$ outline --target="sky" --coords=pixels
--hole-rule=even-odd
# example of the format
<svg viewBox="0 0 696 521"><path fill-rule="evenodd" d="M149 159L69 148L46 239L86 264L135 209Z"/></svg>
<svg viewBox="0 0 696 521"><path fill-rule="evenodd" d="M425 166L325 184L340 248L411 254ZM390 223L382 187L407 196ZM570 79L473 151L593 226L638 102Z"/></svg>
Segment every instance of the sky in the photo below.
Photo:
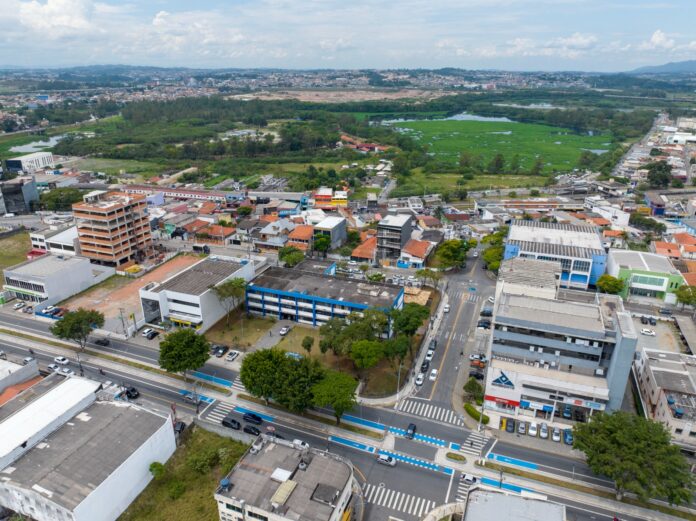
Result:
<svg viewBox="0 0 696 521"><path fill-rule="evenodd" d="M53 67L101 64L115 64L217 68L239 67L320 68L427 68L454 67L474 69L621 71L664 62L696 59L696 0L389 0L147 0L127 1L61 0L0 0L0 66Z"/></svg>

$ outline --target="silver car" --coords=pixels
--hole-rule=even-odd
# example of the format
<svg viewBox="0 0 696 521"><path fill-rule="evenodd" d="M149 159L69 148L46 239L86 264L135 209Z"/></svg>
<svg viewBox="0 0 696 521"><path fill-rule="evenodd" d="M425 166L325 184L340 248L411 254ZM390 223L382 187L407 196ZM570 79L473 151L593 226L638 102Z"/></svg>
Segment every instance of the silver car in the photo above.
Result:
<svg viewBox="0 0 696 521"><path fill-rule="evenodd" d="M539 437L542 439L548 439L549 433L549 429L547 423L541 423L539 431Z"/></svg>

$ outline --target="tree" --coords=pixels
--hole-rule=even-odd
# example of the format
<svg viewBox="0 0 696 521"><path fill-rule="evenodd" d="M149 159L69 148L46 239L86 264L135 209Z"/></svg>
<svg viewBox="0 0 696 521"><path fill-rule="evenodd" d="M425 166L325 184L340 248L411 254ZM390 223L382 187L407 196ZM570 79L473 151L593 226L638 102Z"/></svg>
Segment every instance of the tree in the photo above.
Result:
<svg viewBox="0 0 696 521"><path fill-rule="evenodd" d="M542 173L544 165L543 158L538 156L530 169L530 175L539 175Z"/></svg>
<svg viewBox="0 0 696 521"><path fill-rule="evenodd" d="M314 337L308 335L303 338L302 343L302 348L306 350L308 354L310 354L313 346L314 344Z"/></svg>
<svg viewBox="0 0 696 521"><path fill-rule="evenodd" d="M101 312L94 310L89 310L82 308L75 311L69 311L58 321L50 328L51 333L58 338L76 342L79 346L80 350L84 352L89 334L95 329L104 326L104 316Z"/></svg>
<svg viewBox="0 0 696 521"><path fill-rule="evenodd" d="M497 153L493 158L488 165L487 169L488 173L493 174L498 174L502 173L505 167L505 162L503 154Z"/></svg>
<svg viewBox="0 0 696 521"><path fill-rule="evenodd" d="M474 378L471 376L464 386L463 390L477 402L483 399L483 388L481 384Z"/></svg>
<svg viewBox="0 0 696 521"><path fill-rule="evenodd" d="M592 415L589 422L576 424L574 428L574 447L584 452L589 466L595 474L606 476L614 482L616 497L621 500L625 492L633 493L643 500L653 497L665 497L672 505L691 501L693 490L693 480L688 463L677 446L672 444L670 433L662 423L637 415L618 411L610 414L604 413L596 413Z"/></svg>
<svg viewBox="0 0 696 521"><path fill-rule="evenodd" d="M372 340L361 340L354 343L351 348L350 356L358 370L365 370L374 367L384 356L383 344L378 341Z"/></svg>
<svg viewBox="0 0 696 521"><path fill-rule="evenodd" d="M469 246L467 242L457 239L445 240L440 244L435 253L435 256L443 268L456 268L460 267L464 264Z"/></svg>
<svg viewBox="0 0 696 521"><path fill-rule="evenodd" d="M397 335L383 343L384 355L390 364L395 373L397 373L403 364L405 358L409 351L410 345L410 339L403 335Z"/></svg>
<svg viewBox="0 0 696 521"><path fill-rule="evenodd" d="M432 281L434 286L441 278L441 274L433 270L425 268L426 269L420 269L416 271L415 276L420 279L424 282L428 280Z"/></svg>
<svg viewBox="0 0 696 521"><path fill-rule="evenodd" d="M403 334L409 338L409 352L413 358L413 352L412 339L418 329L422 326L424 321L429 317L430 313L428 308L419 304L413 303L406 303L402 309L397 309L392 311L392 328L396 334Z"/></svg>
<svg viewBox="0 0 696 521"><path fill-rule="evenodd" d="M682 308L686 305L692 306L696 306L696 286L682 285L675 291L675 295L678 303L682 304Z"/></svg>
<svg viewBox="0 0 696 521"><path fill-rule="evenodd" d="M323 253L325 257L331 246L331 241L329 237L325 236L319 236L314 241L314 249L319 252Z"/></svg>
<svg viewBox="0 0 696 521"><path fill-rule="evenodd" d="M360 264L358 268L362 273L364 278L365 276L366 278L366 274L369 269L369 266L366 264Z"/></svg>
<svg viewBox="0 0 696 521"><path fill-rule="evenodd" d="M357 403L356 396L356 391L358 383L355 379L346 373L335 371L328 371L322 380L314 385L312 389L313 399L313 404L318 407L330 407L333 409L337 425L340 424L340 420L344 413L353 409Z"/></svg>
<svg viewBox="0 0 696 521"><path fill-rule="evenodd" d="M621 292L624 288L624 281L608 274L603 274L597 281L596 285L599 290L605 293L613 294L617 294Z"/></svg>
<svg viewBox="0 0 696 521"><path fill-rule="evenodd" d="M161 479L165 474L166 469L164 465L160 462L155 461L150 464L149 469L154 479L157 480Z"/></svg>
<svg viewBox="0 0 696 521"><path fill-rule="evenodd" d="M380 282L384 281L385 278L383 273L379 272L374 272L366 275L367 279L371 282Z"/></svg>
<svg viewBox="0 0 696 521"><path fill-rule="evenodd" d="M301 262L305 257L303 252L299 249L293 246L287 246L279 249L278 254L278 259L282 262L284 262L286 266L291 268L295 266Z"/></svg>
<svg viewBox="0 0 696 521"><path fill-rule="evenodd" d="M520 168L521 162L519 154L515 154L512 159L510 165L510 172L513 174L517 174L520 172Z"/></svg>
<svg viewBox="0 0 696 521"><path fill-rule="evenodd" d="M209 358L209 354L210 344L204 336L197 334L193 329L179 329L167 334L160 344L159 365L168 372L177 373L183 373L186 381L187 371L197 369L203 365Z"/></svg>
<svg viewBox="0 0 696 521"><path fill-rule="evenodd" d="M72 211L72 204L82 201L83 195L83 191L73 188L65 187L67 188L56 188L49 191L45 191L40 194L39 204L42 209L50 211Z"/></svg>
<svg viewBox="0 0 696 521"><path fill-rule="evenodd" d="M672 167L665 161L659 161L648 164L645 168L648 172L647 179L651 188L664 188L668 186L672 179Z"/></svg>
<svg viewBox="0 0 696 521"><path fill-rule="evenodd" d="M324 378L324 371L316 359L305 357L298 359L285 357L285 362L281 365L281 369L273 397L277 402L292 412L300 414L312 405L313 394L313 386Z"/></svg>
<svg viewBox="0 0 696 521"><path fill-rule="evenodd" d="M229 320L231 311L236 307L240 298L244 296L246 289L246 279L239 277L235 277L215 286L212 287L213 292L216 294L226 312L226 327L229 328Z"/></svg>
<svg viewBox="0 0 696 521"><path fill-rule="evenodd" d="M237 210L237 215L240 217L248 217L252 212L253 211L251 207L247 206L240 206Z"/></svg>
<svg viewBox="0 0 696 521"><path fill-rule="evenodd" d="M529 195L532 197L537 197L541 194L540 193L538 189L532 189L531 191L530 189Z"/></svg>
<svg viewBox="0 0 696 521"><path fill-rule="evenodd" d="M267 404L275 395L279 384L284 365L288 358L282 350L278 349L265 349L253 352L244 357L242 363L240 373L240 378L247 391L256 397L264 399Z"/></svg>

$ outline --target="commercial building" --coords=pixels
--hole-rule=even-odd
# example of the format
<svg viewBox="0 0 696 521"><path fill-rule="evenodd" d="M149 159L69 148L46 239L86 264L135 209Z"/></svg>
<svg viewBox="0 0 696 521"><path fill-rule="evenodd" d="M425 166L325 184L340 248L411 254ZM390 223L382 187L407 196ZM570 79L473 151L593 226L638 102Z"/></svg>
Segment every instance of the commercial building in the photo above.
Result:
<svg viewBox="0 0 696 521"><path fill-rule="evenodd" d="M254 277L255 271L254 262L244 259L216 256L209 256L185 270L160 283L152 282L140 289L140 303L146 323L156 324L166 320L182 327L190 327L202 332L206 331L225 315L226 309L212 288L232 278L242 278L248 282Z"/></svg>
<svg viewBox="0 0 696 521"><path fill-rule="evenodd" d="M331 243L330 249L336 249L343 245L347 239L347 223L346 219L342 217L331 216L325 218L314 226L314 241L323 236L329 238Z"/></svg>
<svg viewBox="0 0 696 521"><path fill-rule="evenodd" d="M247 286L246 297L246 311L259 315L294 321L318 327L334 317L344 317L354 312L360 313L367 309L379 309L387 312L393 309L402 309L404 300L404 291L402 287L384 284L369 283L352 279L337 278L320 274L285 268L271 267L261 274Z"/></svg>
<svg viewBox="0 0 696 521"><path fill-rule="evenodd" d="M271 521L338 521L350 518L349 505L352 493L353 469L349 461L331 453L312 448L301 448L288 441L264 436L258 438L252 447L247 451L220 485L214 495L218 508L220 521L244 521L248 520Z"/></svg>
<svg viewBox="0 0 696 521"><path fill-rule="evenodd" d="M25 389L0 408L0 506L37 521L115 521L152 479L149 467L153 461L166 462L176 449L171 417L147 411L126 402L101 401L98 396L102 383L76 377L68 377L55 373Z"/></svg>
<svg viewBox="0 0 696 521"><path fill-rule="evenodd" d="M336 190L333 195L331 201L332 207L337 208L346 208L348 205L348 192L343 190Z"/></svg>
<svg viewBox="0 0 696 521"><path fill-rule="evenodd" d="M595 411L618 410L621 406L631 365L636 347L637 337L630 314L624 311L621 298L610 295L596 295L557 289L556 275L561 269L558 263L526 260L526 269L510 268L505 260L501 268L502 276L497 285L491 339L491 363L487 371L484 404L493 426L499 426L501 418L508 417L564 423L572 419L584 420Z"/></svg>
<svg viewBox="0 0 696 521"><path fill-rule="evenodd" d="M76 256L79 252L79 244L77 226L71 226L69 227L62 227L55 229L49 228L30 232L30 238L33 249L58 255Z"/></svg>
<svg viewBox="0 0 696 521"><path fill-rule="evenodd" d="M490 521L494 519L505 519L521 521L566 521L565 505L551 502L540 496L536 497L533 493L522 496L502 490L480 489L475 489L468 494L465 514L462 521Z"/></svg>
<svg viewBox="0 0 696 521"><path fill-rule="evenodd" d="M73 204L73 211L76 221L80 247L83 255L95 263L119 267L130 262L141 262L149 256L152 242L145 195L131 195L120 192L94 191L84 196L84 202Z"/></svg>
<svg viewBox="0 0 696 521"><path fill-rule="evenodd" d="M10 172L23 172L30 173L48 168L54 168L55 166L53 155L51 152L37 152L33 153L8 159L5 162L6 169Z"/></svg>
<svg viewBox="0 0 696 521"><path fill-rule="evenodd" d="M684 278L667 257L658 254L638 251L611 249L608 256L607 269L608 274L624 281L624 287L620 295L624 298L629 299L634 296L658 299L667 303L676 303L676 296L674 292L684 283Z"/></svg>
<svg viewBox="0 0 696 521"><path fill-rule="evenodd" d="M504 251L504 259L519 257L561 262L561 285L565 287L584 289L595 284L606 268L607 257L598 228L590 225L577 225L519 220L514 220L511 224Z"/></svg>
<svg viewBox="0 0 696 521"><path fill-rule="evenodd" d="M5 269L3 289L10 297L38 304L42 307L52 305L68 298L106 279L115 274L115 269L111 267L94 265L86 257L47 254Z"/></svg>
<svg viewBox="0 0 696 521"><path fill-rule="evenodd" d="M17 214L31 213L33 210L32 203L39 201L39 194L35 182L31 179L24 177L17 178L5 181L0 181L0 214L12 213Z"/></svg>
<svg viewBox="0 0 696 521"><path fill-rule="evenodd" d="M332 204L333 197L333 189L328 187L320 187L314 192L313 197L313 208L326 209L333 209L333 202Z"/></svg>
<svg viewBox="0 0 696 521"><path fill-rule="evenodd" d="M389 214L379 221L377 228L377 260L381 262L390 259L399 259L402 249L411 238L411 235L414 228L414 219L412 214Z"/></svg>

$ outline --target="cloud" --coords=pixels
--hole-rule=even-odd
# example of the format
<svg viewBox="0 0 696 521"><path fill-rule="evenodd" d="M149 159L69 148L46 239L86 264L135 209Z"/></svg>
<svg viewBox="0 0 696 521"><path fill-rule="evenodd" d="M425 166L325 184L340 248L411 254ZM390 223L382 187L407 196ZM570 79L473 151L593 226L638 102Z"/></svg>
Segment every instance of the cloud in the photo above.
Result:
<svg viewBox="0 0 696 521"><path fill-rule="evenodd" d="M552 46L556 46L560 48L567 49L585 50L593 48L598 41L597 36L590 34L584 34L576 32L570 36L557 38L550 42Z"/></svg>
<svg viewBox="0 0 696 521"><path fill-rule="evenodd" d="M30 30L42 33L45 37L50 39L70 35L93 31L91 19L94 8L93 2L89 0L48 0L44 3L33 0L29 2L21 3L19 7L19 20L21 24Z"/></svg>
<svg viewBox="0 0 696 521"><path fill-rule="evenodd" d="M659 29L654 32L649 40L640 44L638 48L641 50L669 50L675 48L675 40L667 36L662 30Z"/></svg>

